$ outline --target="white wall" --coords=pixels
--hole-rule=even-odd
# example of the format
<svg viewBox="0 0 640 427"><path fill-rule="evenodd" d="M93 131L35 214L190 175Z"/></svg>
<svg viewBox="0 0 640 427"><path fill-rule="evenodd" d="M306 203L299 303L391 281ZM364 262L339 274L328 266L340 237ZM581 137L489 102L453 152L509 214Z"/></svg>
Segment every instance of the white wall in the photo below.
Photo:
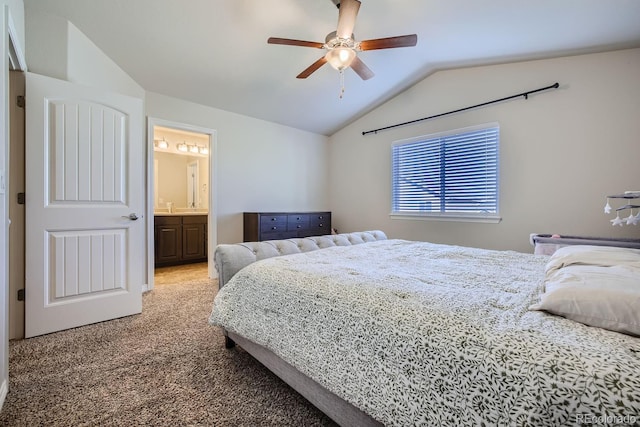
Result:
<svg viewBox="0 0 640 427"><path fill-rule="evenodd" d="M144 89L139 85L108 57L99 48L71 23L60 17L42 12L33 7L26 9L26 44L27 60L30 72L68 81L77 84L99 88L143 99L145 94Z"/></svg>
<svg viewBox="0 0 640 427"><path fill-rule="evenodd" d="M296 211L327 210L329 204L327 175L329 154L328 138L323 136L165 96L148 92L146 99L147 116L151 117L213 129L217 130L216 176L212 177L217 197L210 203L216 203L218 243L242 242L242 211Z"/></svg>
<svg viewBox="0 0 640 427"><path fill-rule="evenodd" d="M640 190L640 79L640 48L603 53L437 72L413 87L332 136L330 155L330 190L334 224L341 232L380 228L393 237L528 252L533 251L527 239L531 232L595 236L640 237L640 226L612 227L603 211L606 195L629 190ZM500 175L500 207L502 222L495 224L390 219L390 158L392 141L452 129L496 121L501 126ZM437 114L549 85L560 82L560 89L530 96L528 100L519 99L369 135L363 136L364 131Z"/></svg>

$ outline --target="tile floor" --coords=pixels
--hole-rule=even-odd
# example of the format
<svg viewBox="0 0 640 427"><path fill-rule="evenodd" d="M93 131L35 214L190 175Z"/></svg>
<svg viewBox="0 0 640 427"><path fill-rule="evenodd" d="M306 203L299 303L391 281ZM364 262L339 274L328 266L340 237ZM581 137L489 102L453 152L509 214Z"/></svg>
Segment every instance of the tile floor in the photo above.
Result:
<svg viewBox="0 0 640 427"><path fill-rule="evenodd" d="M205 262L202 263L198 263L174 266L155 268L154 284L178 284L182 282L188 282L190 281L206 279L208 274L208 264Z"/></svg>

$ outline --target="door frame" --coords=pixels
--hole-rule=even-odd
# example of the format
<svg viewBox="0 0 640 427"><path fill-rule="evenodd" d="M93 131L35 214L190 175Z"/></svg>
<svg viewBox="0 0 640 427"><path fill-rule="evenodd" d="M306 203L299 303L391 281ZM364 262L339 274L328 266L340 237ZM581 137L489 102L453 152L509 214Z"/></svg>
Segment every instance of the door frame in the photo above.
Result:
<svg viewBox="0 0 640 427"><path fill-rule="evenodd" d="M9 276L8 272L9 262L9 192L10 153L9 148L10 129L9 114L9 70L23 71L27 69L26 62L9 5L0 5L0 55L2 59L0 63L0 97L2 101L0 108L0 163L2 185L4 191L0 191L0 311L3 311L0 315L0 410L2 409L9 386L9 297Z"/></svg>
<svg viewBox="0 0 640 427"><path fill-rule="evenodd" d="M214 251L217 244L217 139L217 130L153 117L147 117L147 209L146 214L148 219L147 224L147 285L143 287L143 291L148 291L154 288L155 251L154 234L154 177L155 172L154 159L154 127L158 126L175 129L181 131L193 132L208 135L209 141L209 181L208 185L209 197L209 208L207 228L208 245L207 249L208 273L209 278L213 278L216 274L213 259Z"/></svg>

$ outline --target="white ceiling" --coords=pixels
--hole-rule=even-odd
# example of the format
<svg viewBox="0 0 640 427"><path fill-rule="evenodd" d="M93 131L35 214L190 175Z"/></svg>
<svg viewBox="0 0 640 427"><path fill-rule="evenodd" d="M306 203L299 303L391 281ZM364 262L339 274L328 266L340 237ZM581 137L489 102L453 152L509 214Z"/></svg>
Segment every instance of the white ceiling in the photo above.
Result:
<svg viewBox="0 0 640 427"><path fill-rule="evenodd" d="M339 100L339 74L327 64L303 81L294 77L324 54L323 50L293 46L267 45L269 36L323 42L326 35L336 29L338 10L330 0L25 0L27 20L31 8L50 12L68 19L146 90L325 135L329 135L439 69L531 59L640 46L640 0L486 0L363 0L354 31L356 41L416 33L419 39L416 47L360 52L359 56L376 75L364 82L351 70L345 71L345 96Z"/></svg>

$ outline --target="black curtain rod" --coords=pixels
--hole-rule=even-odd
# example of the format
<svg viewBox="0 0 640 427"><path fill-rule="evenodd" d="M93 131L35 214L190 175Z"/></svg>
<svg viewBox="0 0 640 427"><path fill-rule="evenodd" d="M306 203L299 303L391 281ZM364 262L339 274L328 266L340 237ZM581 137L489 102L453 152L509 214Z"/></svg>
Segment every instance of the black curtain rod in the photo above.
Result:
<svg viewBox="0 0 640 427"><path fill-rule="evenodd" d="M413 120L376 129L362 132L362 136L371 133L376 133L380 131L415 123L422 121L436 118L484 106L491 104L500 102L523 96L526 99L528 99L528 95L546 90L558 88L560 84L556 82L552 85L534 90L529 91L506 97L463 108L431 116Z"/></svg>

